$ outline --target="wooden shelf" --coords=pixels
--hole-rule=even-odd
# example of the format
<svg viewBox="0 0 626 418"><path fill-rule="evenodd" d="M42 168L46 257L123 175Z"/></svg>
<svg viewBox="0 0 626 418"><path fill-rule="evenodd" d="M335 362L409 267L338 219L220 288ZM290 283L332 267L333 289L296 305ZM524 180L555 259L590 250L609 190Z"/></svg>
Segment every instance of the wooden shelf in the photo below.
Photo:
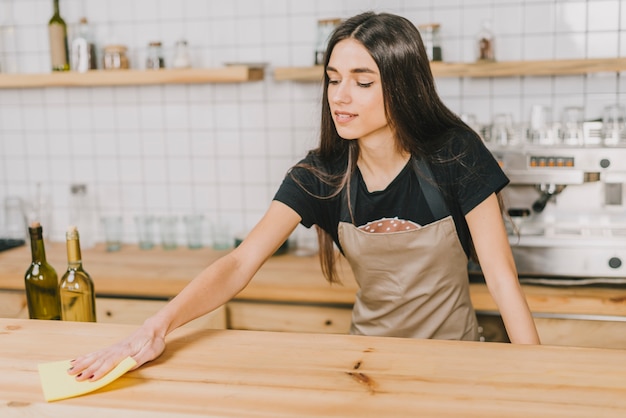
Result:
<svg viewBox="0 0 626 418"><path fill-rule="evenodd" d="M249 81L262 80L264 76L264 68L237 65L213 68L171 69L149 70L96 70L83 73L71 72L59 72L40 74L0 74L0 88L29 88L52 87L81 87L143 85L174 84L223 83L245 82Z"/></svg>
<svg viewBox="0 0 626 418"><path fill-rule="evenodd" d="M582 59L539 61L480 62L476 63L457 63L435 62L431 63L431 68L435 77L468 77L475 78L498 77L530 76L565 75L575 75L602 72L617 72L626 70L626 58L610 58L606 59ZM274 69L274 79L281 81L285 80L300 81L321 81L323 74L323 66L313 66L309 67L280 67Z"/></svg>

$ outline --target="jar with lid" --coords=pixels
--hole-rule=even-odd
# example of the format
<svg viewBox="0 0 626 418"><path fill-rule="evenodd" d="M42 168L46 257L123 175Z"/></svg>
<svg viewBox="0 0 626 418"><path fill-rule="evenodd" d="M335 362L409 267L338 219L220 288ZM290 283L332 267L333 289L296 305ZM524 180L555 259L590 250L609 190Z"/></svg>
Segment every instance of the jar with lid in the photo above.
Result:
<svg viewBox="0 0 626 418"><path fill-rule="evenodd" d="M323 64L324 56L327 46L328 41L334 29L338 26L342 19L335 18L330 19L324 19L318 20L317 25L316 45L315 50L315 55L314 64L319 65Z"/></svg>
<svg viewBox="0 0 626 418"><path fill-rule="evenodd" d="M150 42L148 46L146 64L146 69L157 69L164 68L164 60L162 50L162 44L158 40L154 42Z"/></svg>
<svg viewBox="0 0 626 418"><path fill-rule="evenodd" d="M173 61L172 66L175 68L187 68L191 67L191 60L189 52L188 45L186 40L183 39L176 42L175 47L175 52Z"/></svg>
<svg viewBox="0 0 626 418"><path fill-rule="evenodd" d="M436 23L430 23L428 24L423 24L418 26L427 54L429 61L442 61L442 51L439 31L440 29L440 24Z"/></svg>
<svg viewBox="0 0 626 418"><path fill-rule="evenodd" d="M104 47L103 54L103 68L106 70L110 70L129 69L129 61L126 54L127 47L120 45L108 45Z"/></svg>

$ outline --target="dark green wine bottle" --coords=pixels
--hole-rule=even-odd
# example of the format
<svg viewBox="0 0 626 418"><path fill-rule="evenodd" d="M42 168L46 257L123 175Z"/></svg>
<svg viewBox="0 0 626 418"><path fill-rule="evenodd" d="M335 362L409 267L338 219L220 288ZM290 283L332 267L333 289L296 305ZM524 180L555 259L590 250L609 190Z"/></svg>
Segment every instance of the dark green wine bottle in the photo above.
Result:
<svg viewBox="0 0 626 418"><path fill-rule="evenodd" d="M53 71L69 71L68 47L67 34L67 26L60 14L59 4L59 0L54 0L54 13L48 24L49 40L50 46L51 66Z"/></svg>
<svg viewBox="0 0 626 418"><path fill-rule="evenodd" d="M89 274L83 268L78 229L74 226L71 226L66 233L66 237L68 264L68 268L63 276L59 285L59 291L61 303L62 319L66 321L96 322L95 299L94 284Z"/></svg>
<svg viewBox="0 0 626 418"><path fill-rule="evenodd" d="M25 286L29 315L30 319L61 320L61 310L58 289L58 277L56 271L46 260L42 229L42 226L37 222L33 222L29 227L29 231L31 246L32 262L25 275Z"/></svg>

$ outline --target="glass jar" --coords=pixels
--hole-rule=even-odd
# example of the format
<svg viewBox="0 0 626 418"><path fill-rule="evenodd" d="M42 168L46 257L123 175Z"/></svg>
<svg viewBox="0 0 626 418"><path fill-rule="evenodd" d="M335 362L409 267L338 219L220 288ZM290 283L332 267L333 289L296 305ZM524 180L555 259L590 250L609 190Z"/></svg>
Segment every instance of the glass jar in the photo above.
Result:
<svg viewBox="0 0 626 418"><path fill-rule="evenodd" d="M162 50L162 46L161 42L150 42L148 46L147 56L146 63L146 69L159 69L164 68L164 60Z"/></svg>
<svg viewBox="0 0 626 418"><path fill-rule="evenodd" d="M626 145L626 108L619 104L613 104L605 107L603 111L602 122L602 138L604 146L621 146Z"/></svg>
<svg viewBox="0 0 626 418"><path fill-rule="evenodd" d="M326 51L328 41L331 35L334 30L339 24L342 20L335 18L331 19L324 19L318 20L317 25L316 43L314 65L322 65L324 60L324 55Z"/></svg>
<svg viewBox="0 0 626 418"><path fill-rule="evenodd" d="M126 46L120 45L109 45L104 47L103 62L103 68L106 70L110 70L129 69L129 62L126 54L127 50Z"/></svg>
<svg viewBox="0 0 626 418"><path fill-rule="evenodd" d="M440 37L439 32L440 24L436 23L431 23L429 24L423 24L418 26L427 54L429 61L442 61L442 51Z"/></svg>
<svg viewBox="0 0 626 418"><path fill-rule="evenodd" d="M175 52L173 61L172 66L175 68L187 68L191 67L191 61L187 41L185 40L178 40L175 45Z"/></svg>
<svg viewBox="0 0 626 418"><path fill-rule="evenodd" d="M478 32L476 44L477 44L477 51L476 53L477 61L487 62L491 62L495 61L495 38L493 32L491 28L491 20L483 20L481 30Z"/></svg>

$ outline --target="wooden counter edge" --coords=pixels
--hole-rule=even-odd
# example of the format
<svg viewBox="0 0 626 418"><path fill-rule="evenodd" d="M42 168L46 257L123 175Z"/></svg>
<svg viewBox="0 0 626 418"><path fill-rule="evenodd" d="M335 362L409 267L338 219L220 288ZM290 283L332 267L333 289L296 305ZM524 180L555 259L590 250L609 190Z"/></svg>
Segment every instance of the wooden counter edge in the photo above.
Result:
<svg viewBox="0 0 626 418"><path fill-rule="evenodd" d="M104 297L122 297L165 300L174 296L204 267L225 253L209 249L191 250L184 248L168 251L158 249L147 251L139 250L136 246L126 245L120 253L107 253L100 244L94 248L83 250L86 268L92 275L97 284L97 295ZM253 300L282 303L340 305L349 306L353 303L357 287L352 274L346 262L342 260L340 268L344 284L330 285L322 276L317 257L301 257L288 254L270 258L248 285L234 300ZM532 313L553 314L626 316L626 288L611 288L580 286L564 287L536 285L521 285ZM0 290L23 290L23 275L30 261L29 249L26 246L0 253ZM470 294L476 310L498 312L497 307L484 283L470 283ZM47 243L48 256L61 276L60 268L65 262L65 246L61 243ZM101 277L114 266L125 272L109 276L106 280ZM149 281L150 286L141 286ZM293 278L294 273L300 277Z"/></svg>

